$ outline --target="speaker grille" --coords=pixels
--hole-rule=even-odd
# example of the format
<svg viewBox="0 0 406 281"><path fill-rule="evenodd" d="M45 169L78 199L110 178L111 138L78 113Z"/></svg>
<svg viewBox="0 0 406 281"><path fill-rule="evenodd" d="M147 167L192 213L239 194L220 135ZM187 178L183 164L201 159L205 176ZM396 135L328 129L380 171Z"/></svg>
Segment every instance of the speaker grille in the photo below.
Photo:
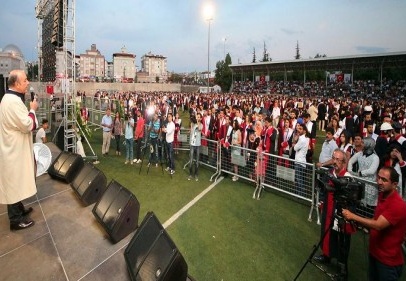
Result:
<svg viewBox="0 0 406 281"><path fill-rule="evenodd" d="M178 281L187 279L187 264L175 245L154 214L151 212L147 214L125 251L125 257L130 276L133 281L138 280Z"/></svg>
<svg viewBox="0 0 406 281"><path fill-rule="evenodd" d="M107 181L106 177L103 172L98 169L90 163L85 163L83 168L75 178L71 184L71 186L76 193L81 199L83 203L87 206L94 203L99 200L105 191L107 186Z"/></svg>
<svg viewBox="0 0 406 281"><path fill-rule="evenodd" d="M122 186L116 181L112 180L100 199L94 207L92 212L102 225L110 236L111 240L116 243L133 231L138 227L139 203L135 196L127 189Z"/></svg>

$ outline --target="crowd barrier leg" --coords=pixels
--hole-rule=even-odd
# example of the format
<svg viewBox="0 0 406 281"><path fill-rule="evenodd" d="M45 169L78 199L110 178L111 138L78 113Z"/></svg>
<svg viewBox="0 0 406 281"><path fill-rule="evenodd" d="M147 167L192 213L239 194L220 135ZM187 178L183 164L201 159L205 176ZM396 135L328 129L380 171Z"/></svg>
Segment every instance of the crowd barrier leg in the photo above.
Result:
<svg viewBox="0 0 406 281"><path fill-rule="evenodd" d="M216 145L216 151L215 153L217 157L216 158L216 172L210 177L210 181L213 181L213 177L215 182L217 181L221 174L221 157L220 142L217 142Z"/></svg>

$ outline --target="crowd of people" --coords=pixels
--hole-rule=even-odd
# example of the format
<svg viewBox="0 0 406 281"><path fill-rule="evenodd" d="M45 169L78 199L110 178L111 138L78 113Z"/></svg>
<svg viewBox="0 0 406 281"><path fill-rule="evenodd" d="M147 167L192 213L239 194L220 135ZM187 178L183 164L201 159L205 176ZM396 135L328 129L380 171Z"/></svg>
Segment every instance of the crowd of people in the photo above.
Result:
<svg viewBox="0 0 406 281"><path fill-rule="evenodd" d="M358 215L348 206L339 206L332 195L333 189L326 190L324 197L322 232L322 255L315 257L317 262L329 263L332 258L337 258L343 279L348 279L347 259L350 247L351 221L370 229L369 256L369 280L400 280L404 261L401 245L404 241L406 233L406 207L404 190L406 170L405 106L401 97L405 90L405 83L389 81L375 93L381 99L351 98L351 93L367 87L367 95L376 89L375 83L353 82L353 88L346 92L342 89L343 85L334 85L337 94L329 95L329 91L319 91L320 83L312 83L308 86L281 82L270 83L271 94L263 95L251 88L245 88L246 94L242 95L233 93L225 94L156 93L132 92L107 94L98 92L93 97L106 112L100 124L103 130L102 154L107 158L110 148L110 139L115 138L116 155L121 156L121 136L124 135L126 146L125 164L141 163L142 139L146 138L150 155L147 164L158 166L159 161L165 160L168 165L166 169L172 176L175 172L174 156L182 123L178 112L187 112L190 119L190 155L188 180L198 180L200 149L202 145L210 145L205 140L213 140L221 146L223 161L229 161L232 155L241 155L241 147L256 151L256 155L247 155L249 161L256 162L260 156L262 165L257 165L249 172L274 177L276 164L268 155L280 155L294 160L296 192L305 197L307 188L303 176L306 164L316 162L317 167L328 167L332 182L336 178L356 176L376 181L378 190L372 185L366 187L364 205L374 209L374 217L368 218ZM8 81L9 88L2 100L0 108L0 155L2 159L0 179L0 203L6 204L10 223L10 230L15 231L33 227L34 221L28 216L34 209L25 207L21 201L36 194L32 131L39 127L35 112L39 106L35 100L31 101L28 110L24 103L29 82L24 72L17 70L11 72ZM317 162L314 155L317 129L326 136ZM43 120L36 142L46 142L43 132L47 125L47 120ZM238 180L239 169L237 164L232 165L233 181ZM292 96L284 92L287 86L290 90L299 88L298 96ZM89 110L82 108L81 113L85 123L89 118ZM337 213L341 213L343 220L336 225ZM21 163L18 170L11 163ZM124 123L120 112L124 108ZM251 83L243 82L244 87ZM135 154L132 148L135 141Z"/></svg>
<svg viewBox="0 0 406 281"><path fill-rule="evenodd" d="M374 140L372 152L380 158L379 167L388 163L401 172L404 164L405 150L403 140L406 131L405 104L389 97L402 95L406 86L401 82L387 82L385 87L389 90L383 92L388 98L379 100L352 98L344 93L341 97L327 97L320 95L299 97L275 94L265 95L253 92L242 95L233 93L221 94L217 93L201 94L194 93L144 92L130 92L116 93L98 92L93 96L100 107L118 112L118 107L124 108L123 115L131 116L136 123L137 111L149 122L148 110L153 109L162 125L166 124L167 113L172 113L176 128L174 143L174 150L178 145L178 138L180 130L179 113L186 112L191 116L201 115L203 138L219 141L226 149L228 145L247 147L250 132L260 139L263 152L288 157L302 163L295 166L298 177L298 189L306 189L300 177L303 173L304 163L313 163L318 155L314 155L316 143L316 133L328 132L330 140L336 143L339 148L345 150L352 166L351 171L359 176L373 178L375 173L359 170L359 161L371 168L356 152L362 151L363 138L370 137ZM376 90L370 82L356 81L355 91L363 91ZM157 133L149 133L153 147L162 139L161 128L156 128ZM368 191L367 204L372 206L377 203L368 201L371 194L373 202L377 197ZM233 179L238 181L238 167L235 166ZM116 153L120 153L120 141L116 140ZM151 159L152 164L156 165L158 154ZM399 189L404 197L403 181ZM391 158L389 149L396 151ZM328 159L322 159L321 163L328 164ZM299 88L305 89L307 85L299 85ZM285 83L274 83L279 87ZM120 132L120 128L116 128L117 136ZM393 95L393 88L398 90ZM313 86L319 83L308 83ZM162 126L155 122L156 127ZM294 87L288 83L287 87ZM141 159L136 158L136 163ZM299 124L305 124L300 128ZM258 131L260 125L262 130Z"/></svg>
<svg viewBox="0 0 406 281"><path fill-rule="evenodd" d="M357 81L351 90L340 85L331 86L329 91L325 90L322 83L310 83L306 85L279 83L270 84L271 94L262 94L250 87L246 88L243 95L234 93L223 94L213 93L206 94L161 92L157 93L133 92L108 94L99 92L94 98L105 104L106 108L117 106L117 99L129 117L139 114L145 121L151 144L151 153L149 164L157 165L160 156L158 143L166 138L164 134L168 123L172 123L172 116L179 116L179 112L186 112L190 117L190 153L189 180L198 179L199 151L200 146L209 144L203 143L202 138L219 142L222 152L222 162L229 162L233 154L241 154L241 147L256 151L256 155L246 155L248 162L257 162L261 154L283 156L294 160L296 194L304 197L309 189L305 182L306 163L315 163L318 168L329 167L334 176L354 176L374 182L378 176L378 185L385 185L384 177L378 175L389 171L392 186L398 197L405 201L406 151L406 130L405 105L399 97L404 95L406 83L402 82L386 82L385 86L378 88L373 82ZM346 225L340 229L334 229L323 244L323 254L315 258L319 262L330 262L330 258L338 257L338 262L346 279L348 270L347 265L351 230ZM364 206L375 210L375 217L370 221L381 221L380 216L386 213L379 208L381 200L381 189L377 189L374 184L366 184L365 195L362 202ZM250 168L249 175L260 174L270 178L275 177L275 161L268 156L261 158L263 165ZM322 231L326 232L331 220L336 220L331 212L335 207L327 192L323 200L326 206ZM372 272L376 272L378 263L386 264L388 259L385 255L379 254L372 247L371 258L375 264ZM369 221L365 221L350 211L345 209L346 216L378 231L380 227ZM398 224L406 220L402 217L392 222L397 225L384 226L401 230L397 235L397 254L402 240L398 234L406 229ZM239 180L239 166L231 163L230 170L233 174L232 181ZM173 153L168 154L168 171L174 174ZM317 144L316 137L317 132L326 136L325 142ZM170 137L168 151L172 151L178 141ZM178 136L181 124L175 120L176 129L172 131ZM321 146L320 155L314 155L316 144ZM398 269L400 259L388 263ZM370 93L381 98L369 98ZM334 250L334 242L340 249ZM396 170L397 178L391 176ZM358 93L355 99L352 93ZM153 117L148 112L152 109ZM399 208L405 207L400 203Z"/></svg>

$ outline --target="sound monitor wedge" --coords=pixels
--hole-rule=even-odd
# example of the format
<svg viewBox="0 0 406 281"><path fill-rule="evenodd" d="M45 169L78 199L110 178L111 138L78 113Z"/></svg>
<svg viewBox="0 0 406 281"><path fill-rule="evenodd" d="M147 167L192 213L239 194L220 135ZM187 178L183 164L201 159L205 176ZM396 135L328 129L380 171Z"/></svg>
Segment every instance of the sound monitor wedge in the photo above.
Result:
<svg viewBox="0 0 406 281"><path fill-rule="evenodd" d="M90 163L85 163L82 169L71 183L72 188L81 200L83 202L84 206L88 206L98 201L101 197L105 191L107 187L107 181L106 177L103 172Z"/></svg>
<svg viewBox="0 0 406 281"><path fill-rule="evenodd" d="M98 202L95 205L92 211L93 214L106 231L113 243L117 243L133 231L138 227L138 221L140 204L135 196L131 192L116 181L112 180Z"/></svg>
<svg viewBox="0 0 406 281"><path fill-rule="evenodd" d="M131 240L124 253L127 266L132 281L148 280L165 281L186 281L188 277L187 275L188 267L185 260L153 212L148 212Z"/></svg>

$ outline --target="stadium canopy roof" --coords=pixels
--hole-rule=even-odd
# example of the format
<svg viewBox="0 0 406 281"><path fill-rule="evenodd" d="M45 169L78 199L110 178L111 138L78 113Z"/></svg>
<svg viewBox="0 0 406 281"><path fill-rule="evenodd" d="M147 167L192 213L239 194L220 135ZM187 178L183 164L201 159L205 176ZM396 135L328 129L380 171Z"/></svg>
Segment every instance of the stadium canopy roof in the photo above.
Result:
<svg viewBox="0 0 406 281"><path fill-rule="evenodd" d="M374 69L381 70L385 68L402 68L406 67L406 52L390 52L392 53L387 53L368 55L359 55L340 57L326 57L310 59L304 59L284 61L261 62L244 64L232 64L229 66L234 74L239 73L263 73L263 74L275 72L300 71L351 71L355 69Z"/></svg>

